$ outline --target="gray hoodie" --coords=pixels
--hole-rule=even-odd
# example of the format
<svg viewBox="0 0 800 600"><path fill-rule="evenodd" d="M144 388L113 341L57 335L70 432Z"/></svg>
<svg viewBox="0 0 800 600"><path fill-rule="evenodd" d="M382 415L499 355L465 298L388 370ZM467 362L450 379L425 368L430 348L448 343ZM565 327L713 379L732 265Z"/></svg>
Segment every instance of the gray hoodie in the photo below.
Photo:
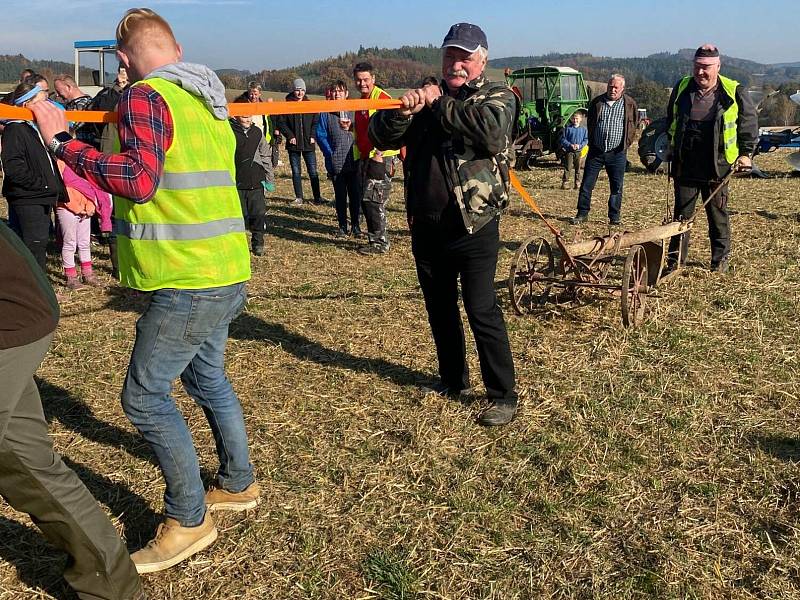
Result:
<svg viewBox="0 0 800 600"><path fill-rule="evenodd" d="M192 63L179 62L165 65L156 69L147 75L144 79L158 77L175 84L191 94L202 99L205 104L217 120L227 120L228 112L224 86L214 71L204 65Z"/></svg>

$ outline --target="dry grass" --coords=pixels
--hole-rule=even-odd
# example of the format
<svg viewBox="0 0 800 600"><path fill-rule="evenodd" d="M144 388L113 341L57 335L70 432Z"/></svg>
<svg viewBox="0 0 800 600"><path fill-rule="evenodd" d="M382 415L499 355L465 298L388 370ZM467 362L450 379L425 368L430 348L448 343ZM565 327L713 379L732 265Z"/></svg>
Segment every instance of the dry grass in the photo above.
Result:
<svg viewBox="0 0 800 600"><path fill-rule="evenodd" d="M247 515L221 517L221 540L181 567L144 577L149 596L156 599L375 598L800 598L800 517L797 317L800 312L800 179L736 180L733 185L734 273L722 277L706 271L709 251L701 216L690 259L696 263L650 298L648 322L635 332L622 329L617 302L602 297L540 317L513 317L505 291L500 291L524 398L518 418L509 427L486 431L473 423L476 408L421 394L416 385L435 374L435 358L396 189L390 214L393 248L386 257L368 258L354 253L355 242L335 240L333 207L289 207L291 184L285 169L279 172L279 197L270 202L271 225L267 255L254 261L248 310L232 327L227 368L247 414L254 463L264 490L264 504ZM118 398L133 340L134 322L144 302L111 289L68 293L56 340L38 375L55 442L107 510L133 550L148 540L161 507L162 481L147 449L119 409ZM58 572L65 559L47 546L25 516L0 508L0 599L67 597ZM627 176L623 216L628 229L660 223L665 199L665 180L637 170ZM560 171L547 167L521 176L546 212L560 218L573 215L576 193L558 190ZM528 235L546 230L517 200L503 222L498 287L506 277L514 248ZM210 478L215 468L212 438L202 414L182 392L177 392ZM593 220L580 233L604 232L606 178L596 188ZM787 173L783 152L758 159L762 168ZM480 372L473 354L473 382Z"/></svg>

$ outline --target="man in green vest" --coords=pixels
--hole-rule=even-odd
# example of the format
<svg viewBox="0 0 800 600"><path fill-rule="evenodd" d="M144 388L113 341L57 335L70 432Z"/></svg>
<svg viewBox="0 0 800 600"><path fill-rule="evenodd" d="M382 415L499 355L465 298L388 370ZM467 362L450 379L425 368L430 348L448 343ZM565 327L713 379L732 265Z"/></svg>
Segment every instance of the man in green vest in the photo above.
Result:
<svg viewBox="0 0 800 600"><path fill-rule="evenodd" d="M673 89L668 106L668 118L675 192L674 219L688 220L694 213L698 195L707 200L731 169L748 171L752 165L751 157L758 139L757 113L747 92L738 82L720 75L720 55L716 46L706 44L696 50L693 65L693 75L682 78ZM727 182L705 207L708 220L712 254L710 270L723 273L727 271L730 251L730 230L727 206L728 188ZM688 233L670 239L667 272L671 272L686 260L689 237Z"/></svg>
<svg viewBox="0 0 800 600"><path fill-rule="evenodd" d="M401 152L397 150L382 151L375 149L367 134L370 121L376 110L362 110L355 113L353 128L354 139L353 154L357 164L361 191L361 204L367 227L368 245L358 248L360 253L366 255L378 255L386 253L390 246L388 231L386 207L389 200L397 158ZM354 65L353 74L355 85L362 99L388 99L392 97L377 85L373 66L365 61Z"/></svg>
<svg viewBox="0 0 800 600"><path fill-rule="evenodd" d="M168 23L150 9L130 9L117 26L117 56L136 83L123 92L118 107L119 153L105 154L68 136L62 110L40 110L34 114L49 149L83 177L114 194L121 284L150 294L150 304L136 324L136 338L122 392L123 410L150 445L165 478L164 521L148 545L131 556L140 574L167 569L210 545L218 537L211 510L243 510L255 507L259 500L240 403L224 372L224 354L230 322L242 311L246 296L245 282L250 278L250 263L242 211L235 185L235 139L228 123L224 87L209 67L181 62L182 52ZM206 413L220 462L217 473L218 487L206 492L201 479L199 462L186 421L171 394L173 381L179 377L186 391Z"/></svg>

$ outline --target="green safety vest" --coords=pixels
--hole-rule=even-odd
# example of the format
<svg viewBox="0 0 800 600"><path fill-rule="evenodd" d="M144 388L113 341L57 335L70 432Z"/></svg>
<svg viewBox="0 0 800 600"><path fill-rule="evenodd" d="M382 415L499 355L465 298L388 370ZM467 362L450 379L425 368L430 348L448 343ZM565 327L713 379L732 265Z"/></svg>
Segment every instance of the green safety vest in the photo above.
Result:
<svg viewBox="0 0 800 600"><path fill-rule="evenodd" d="M740 82L720 75L718 79L723 91L731 99L731 106L723 112L722 138L724 146L724 157L729 164L733 164L739 156L739 150L737 140L737 122L739 110L735 95L735 91ZM692 76L686 76L679 83L673 109L673 118L668 131L670 140L673 145L678 122L677 106L680 98L693 78Z"/></svg>
<svg viewBox="0 0 800 600"><path fill-rule="evenodd" d="M371 100L379 99L380 95L385 91L377 86L374 86L370 96ZM385 157L396 156L400 154L400 150L384 150L381 155ZM357 144L353 144L353 154L356 161L362 158L359 150ZM371 116L378 111L374 109L370 109L368 113L369 119ZM369 152L369 157L373 157L376 152L375 147Z"/></svg>
<svg viewBox="0 0 800 600"><path fill-rule="evenodd" d="M200 99L165 79L153 78L141 81L159 93L166 103L173 121L173 140L165 155L164 169L157 191L149 202L138 204L124 197L115 197L115 214L120 281L125 286L144 291L168 288L197 289L227 286L250 279L250 260L241 206L235 183L235 138L228 121L215 119Z"/></svg>

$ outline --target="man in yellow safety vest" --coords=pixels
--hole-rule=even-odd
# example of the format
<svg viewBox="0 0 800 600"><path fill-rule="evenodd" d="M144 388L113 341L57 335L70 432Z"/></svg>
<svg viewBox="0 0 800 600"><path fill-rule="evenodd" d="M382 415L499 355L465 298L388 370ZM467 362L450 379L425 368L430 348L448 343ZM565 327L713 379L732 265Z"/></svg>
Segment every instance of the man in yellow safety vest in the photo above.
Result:
<svg viewBox="0 0 800 600"><path fill-rule="evenodd" d="M130 9L117 26L117 56L136 83L123 92L118 107L119 152L107 155L67 135L63 112L54 107L34 111L43 138L50 150L82 176L115 195L115 215L121 284L151 293L150 304L136 324L136 338L122 392L122 409L154 450L165 479L164 519L151 543L131 556L139 573L164 570L207 547L218 537L210 510L242 510L255 507L259 500L240 403L224 372L224 354L230 322L242 311L246 296L245 282L250 278L249 254L241 208L236 189L234 157L235 139L228 122L224 88L214 72L205 66L181 62L182 52L167 21L149 9ZM214 437L220 464L217 474L219 487L206 492L201 481L199 462L189 429L171 394L173 381L179 377L189 395L202 407Z"/></svg>
<svg viewBox="0 0 800 600"><path fill-rule="evenodd" d="M696 50L693 65L693 75L682 78L673 89L668 106L669 135L675 190L674 218L684 220L692 217L699 194L706 201L731 169L748 170L752 165L751 159L758 137L757 114L747 91L736 81L720 75L720 55L716 46L706 44ZM726 182L706 206L712 251L711 271L727 272L730 249L730 230L727 206L728 186ZM667 272L672 271L685 261L689 237L688 232L680 236L676 236L670 241Z"/></svg>

